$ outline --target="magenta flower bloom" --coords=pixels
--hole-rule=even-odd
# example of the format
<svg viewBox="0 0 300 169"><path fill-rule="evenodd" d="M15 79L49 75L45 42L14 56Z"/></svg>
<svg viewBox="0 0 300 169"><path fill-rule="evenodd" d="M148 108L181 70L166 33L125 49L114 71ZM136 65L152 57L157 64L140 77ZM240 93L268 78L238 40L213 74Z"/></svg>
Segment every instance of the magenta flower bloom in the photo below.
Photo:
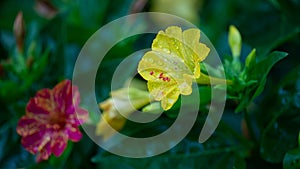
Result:
<svg viewBox="0 0 300 169"><path fill-rule="evenodd" d="M30 99L26 108L26 114L19 120L17 128L17 133L22 136L21 144L31 153L37 155L37 161L47 160L52 153L56 156L60 156L66 148L68 140L75 142L79 141L81 139L82 135L78 127L80 125L88 119L88 113L86 110L79 107L80 99L80 95L77 87L72 85L70 80L64 80L58 84L52 89L43 89L37 92L35 97Z"/></svg>

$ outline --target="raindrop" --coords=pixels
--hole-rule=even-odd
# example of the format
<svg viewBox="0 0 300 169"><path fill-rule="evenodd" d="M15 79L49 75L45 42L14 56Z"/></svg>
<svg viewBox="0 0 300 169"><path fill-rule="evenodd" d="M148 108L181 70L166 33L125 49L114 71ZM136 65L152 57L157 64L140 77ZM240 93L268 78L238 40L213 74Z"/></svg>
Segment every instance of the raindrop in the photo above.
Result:
<svg viewBox="0 0 300 169"><path fill-rule="evenodd" d="M146 59L151 63L153 63L153 59L152 58L148 58L150 59Z"/></svg>

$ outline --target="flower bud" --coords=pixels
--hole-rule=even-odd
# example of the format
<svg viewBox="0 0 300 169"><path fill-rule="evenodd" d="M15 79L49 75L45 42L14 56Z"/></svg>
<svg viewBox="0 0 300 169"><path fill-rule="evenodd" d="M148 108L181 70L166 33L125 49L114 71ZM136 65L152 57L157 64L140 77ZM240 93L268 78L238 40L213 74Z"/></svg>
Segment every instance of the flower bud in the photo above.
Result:
<svg viewBox="0 0 300 169"><path fill-rule="evenodd" d="M253 66L256 62L256 49L253 49L248 55L246 58L245 64L246 68L249 68Z"/></svg>
<svg viewBox="0 0 300 169"><path fill-rule="evenodd" d="M231 25L229 28L229 35L228 40L231 51L234 58L239 58L241 51L242 41L241 36L238 30L235 26Z"/></svg>
<svg viewBox="0 0 300 169"><path fill-rule="evenodd" d="M41 16L47 19L51 19L55 17L57 15L58 11L48 0L37 0L35 4L35 7L34 8L37 13Z"/></svg>
<svg viewBox="0 0 300 169"><path fill-rule="evenodd" d="M17 15L14 22L13 29L16 40L17 47L19 52L23 52L24 41L25 35L25 23L24 21L22 12L20 11Z"/></svg>

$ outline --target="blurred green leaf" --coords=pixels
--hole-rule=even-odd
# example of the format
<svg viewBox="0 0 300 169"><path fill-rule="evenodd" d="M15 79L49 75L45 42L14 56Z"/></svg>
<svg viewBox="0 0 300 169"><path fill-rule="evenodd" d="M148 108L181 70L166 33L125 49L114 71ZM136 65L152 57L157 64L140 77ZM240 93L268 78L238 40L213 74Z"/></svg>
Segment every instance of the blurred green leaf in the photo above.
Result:
<svg viewBox="0 0 300 169"><path fill-rule="evenodd" d="M52 155L52 156L49 160L49 162L53 168L61 169L65 168L65 164L67 161L69 157L71 152L72 152L73 146L74 143L70 141L69 141L67 146L63 153L60 157L56 157Z"/></svg>
<svg viewBox="0 0 300 169"><path fill-rule="evenodd" d="M294 97L297 93L297 79L300 79L299 68L296 68L289 73L275 88L278 93L274 93L267 97L263 104L262 108L258 111L259 115L257 116L261 116L261 113L264 112L264 118L259 118L260 123L262 132L261 139L261 145L260 152L263 158L267 161L274 163L278 163L282 162L285 153L289 150L298 147L298 139L300 127L299 128L300 120L300 115L296 112L299 112L299 108L294 105Z"/></svg>
<svg viewBox="0 0 300 169"><path fill-rule="evenodd" d="M283 168L286 169L299 169L300 167L300 148L296 149L290 151L285 154L283 162Z"/></svg>

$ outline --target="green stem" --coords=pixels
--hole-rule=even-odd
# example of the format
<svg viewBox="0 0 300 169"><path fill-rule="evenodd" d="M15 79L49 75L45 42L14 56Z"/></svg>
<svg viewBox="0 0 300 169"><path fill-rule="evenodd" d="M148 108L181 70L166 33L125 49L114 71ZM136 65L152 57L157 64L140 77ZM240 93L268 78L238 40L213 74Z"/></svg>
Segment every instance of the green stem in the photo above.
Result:
<svg viewBox="0 0 300 169"><path fill-rule="evenodd" d="M253 139L253 141L257 144L258 142L256 138L254 130L252 126L252 123L251 122L249 113L245 107L244 112L244 117L247 127L248 130L250 135L251 139Z"/></svg>
<svg viewBox="0 0 300 169"><path fill-rule="evenodd" d="M234 83L230 80L229 80L213 77L209 76L203 73L201 73L200 77L195 81L199 84L209 84L216 85L221 84L226 85L224 84L231 85Z"/></svg>

